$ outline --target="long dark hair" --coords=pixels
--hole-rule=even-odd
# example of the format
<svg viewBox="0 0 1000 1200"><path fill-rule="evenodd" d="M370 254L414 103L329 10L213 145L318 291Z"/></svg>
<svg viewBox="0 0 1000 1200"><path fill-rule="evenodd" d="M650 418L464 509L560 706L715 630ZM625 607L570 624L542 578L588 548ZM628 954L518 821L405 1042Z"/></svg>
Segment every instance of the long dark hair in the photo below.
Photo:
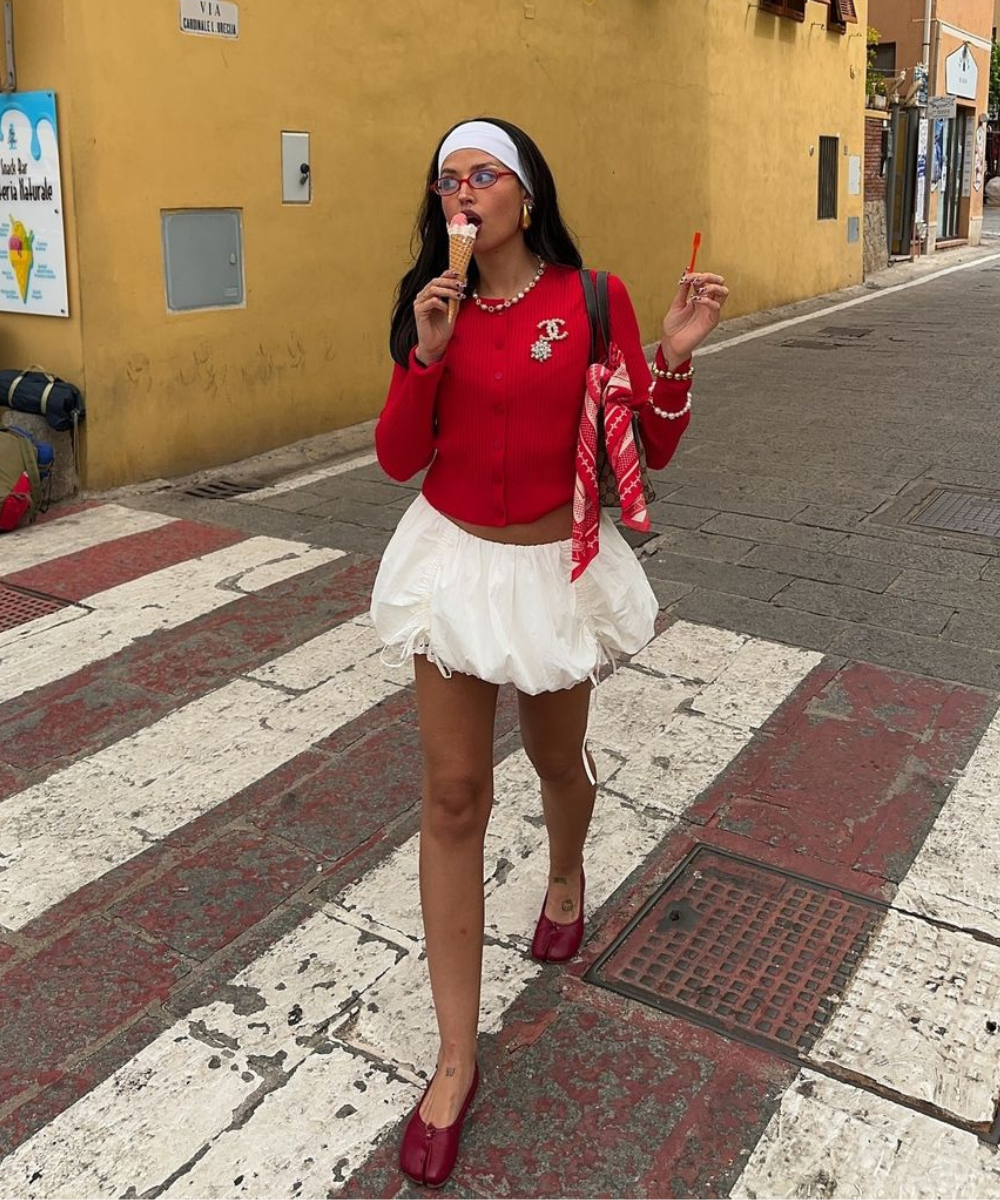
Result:
<svg viewBox="0 0 1000 1200"><path fill-rule="evenodd" d="M413 266L403 277L398 286L391 324L390 351L395 363L406 366L411 349L417 344L416 320L413 311L415 297L428 281L447 270L449 258L446 225L440 200L428 190L438 177L438 153L450 129L436 147L427 175L427 182L414 233L421 245ZM525 232L525 242L529 250L548 263L580 269L582 260L572 235L564 224L559 211L555 183L550 169L535 142L520 128L506 121L491 117L475 118L486 121L507 133L513 141L530 181L533 204L531 227ZM479 281L474 258L469 269L470 291Z"/></svg>

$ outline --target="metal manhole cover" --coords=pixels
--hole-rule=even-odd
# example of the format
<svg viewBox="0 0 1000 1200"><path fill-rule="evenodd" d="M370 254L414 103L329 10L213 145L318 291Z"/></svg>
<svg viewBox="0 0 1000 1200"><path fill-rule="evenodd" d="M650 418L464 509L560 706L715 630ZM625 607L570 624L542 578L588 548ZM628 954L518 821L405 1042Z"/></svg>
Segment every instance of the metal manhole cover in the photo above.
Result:
<svg viewBox="0 0 1000 1200"><path fill-rule="evenodd" d="M886 908L874 901L701 845L691 854L584 977L590 982L787 1057L802 1060L822 1032Z"/></svg>
<svg viewBox="0 0 1000 1200"><path fill-rule="evenodd" d="M909 521L911 525L940 529L953 532L968 533L994 538L1000 538L1000 497L954 491L940 491L935 493L922 510Z"/></svg>
<svg viewBox="0 0 1000 1200"><path fill-rule="evenodd" d="M69 606L69 602L52 597L30 592L8 585L0 584L0 631L10 629L40 617L45 616Z"/></svg>
<svg viewBox="0 0 1000 1200"><path fill-rule="evenodd" d="M225 479L217 479L200 484L185 490L183 494L198 498L225 499L245 494L262 489L266 484L257 480L244 480L240 481Z"/></svg>

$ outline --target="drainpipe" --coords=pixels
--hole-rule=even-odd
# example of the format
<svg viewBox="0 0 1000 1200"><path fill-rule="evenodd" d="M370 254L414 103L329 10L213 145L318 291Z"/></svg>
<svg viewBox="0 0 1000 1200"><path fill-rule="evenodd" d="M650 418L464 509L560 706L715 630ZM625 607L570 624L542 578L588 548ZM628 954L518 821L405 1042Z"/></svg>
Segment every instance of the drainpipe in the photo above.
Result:
<svg viewBox="0 0 1000 1200"><path fill-rule="evenodd" d="M927 253L932 249L934 242L931 231L929 218L931 197L931 172L934 148L933 143L933 133L928 122L928 132L926 162L925 189L923 209L918 218L924 223L925 231L922 250ZM935 0L925 0L924 26L923 31L922 57L928 97L934 94L935 81L931 77L931 33L936 5ZM922 107L920 111L920 120L927 120L927 109Z"/></svg>

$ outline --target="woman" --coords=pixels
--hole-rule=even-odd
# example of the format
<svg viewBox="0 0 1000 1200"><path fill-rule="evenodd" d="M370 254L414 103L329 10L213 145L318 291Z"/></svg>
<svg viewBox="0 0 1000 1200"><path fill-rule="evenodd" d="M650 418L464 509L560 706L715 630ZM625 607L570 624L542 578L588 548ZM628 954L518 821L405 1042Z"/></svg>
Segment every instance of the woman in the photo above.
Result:
<svg viewBox="0 0 1000 1200"><path fill-rule="evenodd" d="M432 990L440 1036L437 1071L403 1134L400 1168L418 1183L440 1186L454 1167L462 1125L478 1084L476 1053L484 921L483 845L493 797L493 724L499 684L517 687L522 744L539 777L549 845L549 882L531 952L541 961L562 962L576 954L583 938L583 849L597 791L585 743L590 693L603 660L637 652L652 636L657 603L638 563L607 514L584 528L581 505L572 507L579 465L590 330L580 274L581 258L561 219L552 174L533 140L508 122L487 118L457 125L439 144L428 174L428 192L418 221L423 244L416 262L401 282L392 323L393 380L375 433L379 461L389 476L404 481L429 465L420 496L405 514L384 556L373 593L372 618L383 641L402 659L413 657L424 768L420 850L421 901ZM718 275L685 276L663 323L652 381L628 292L613 275L609 280L611 338L623 355L650 467L666 466L689 420L690 353L717 324L727 291ZM467 286L449 269L447 226L458 213L477 228ZM453 323L448 320L448 301L463 300Z"/></svg>

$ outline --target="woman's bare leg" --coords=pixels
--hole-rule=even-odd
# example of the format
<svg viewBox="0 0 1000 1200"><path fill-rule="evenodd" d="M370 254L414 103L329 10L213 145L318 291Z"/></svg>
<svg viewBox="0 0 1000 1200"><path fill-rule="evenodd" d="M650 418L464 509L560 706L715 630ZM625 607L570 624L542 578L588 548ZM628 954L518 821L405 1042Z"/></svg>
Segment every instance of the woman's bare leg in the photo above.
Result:
<svg viewBox="0 0 1000 1200"><path fill-rule="evenodd" d="M591 821L597 788L588 780L583 760L583 745L586 733L592 685L589 680L573 688L531 696L519 693L518 698L522 743L540 779L543 808L549 844L549 877L546 915L554 921L568 924L578 916L583 849ZM590 758L591 776L595 765Z"/></svg>
<svg viewBox="0 0 1000 1200"><path fill-rule="evenodd" d="M447 680L424 656L414 657L424 774L420 845L420 891L431 985L440 1037L438 1072L421 1112L424 1121L441 1129L454 1121L471 1084L475 1062L479 1015L484 919L483 846L493 800L492 756L497 687L467 675L454 674Z"/></svg>

